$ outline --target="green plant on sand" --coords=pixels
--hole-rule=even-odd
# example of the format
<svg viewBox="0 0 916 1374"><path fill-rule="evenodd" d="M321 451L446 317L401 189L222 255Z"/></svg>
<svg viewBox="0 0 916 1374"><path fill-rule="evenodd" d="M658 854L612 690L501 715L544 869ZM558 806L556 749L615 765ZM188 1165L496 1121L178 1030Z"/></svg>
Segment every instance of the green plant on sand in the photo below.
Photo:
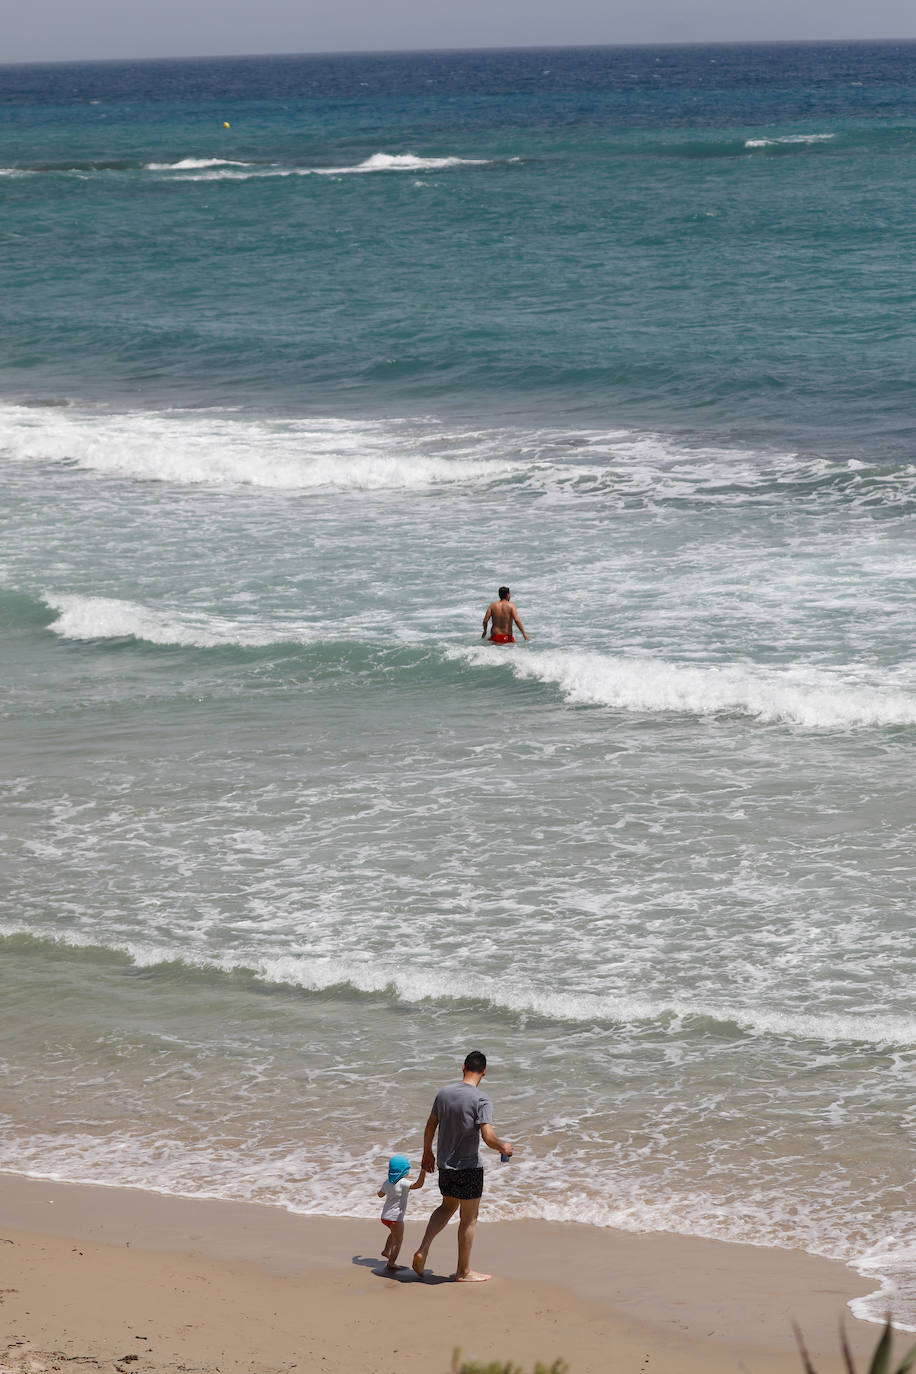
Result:
<svg viewBox="0 0 916 1374"><path fill-rule="evenodd" d="M906 1374L916 1363L916 1344L911 1348L900 1364L892 1368L891 1358L893 1326L889 1317L872 1357L867 1374ZM800 1331L796 1325L795 1333L806 1374L817 1374L806 1348ZM841 1347L846 1368L849 1374L857 1374L845 1330L841 1330Z"/></svg>
<svg viewBox="0 0 916 1374"><path fill-rule="evenodd" d="M526 1374L522 1367L511 1362L493 1361L485 1364L476 1360L462 1362L460 1350L456 1349L452 1356L451 1374ZM535 1365L532 1374L568 1374L568 1367L562 1359L557 1359L549 1366L539 1362Z"/></svg>

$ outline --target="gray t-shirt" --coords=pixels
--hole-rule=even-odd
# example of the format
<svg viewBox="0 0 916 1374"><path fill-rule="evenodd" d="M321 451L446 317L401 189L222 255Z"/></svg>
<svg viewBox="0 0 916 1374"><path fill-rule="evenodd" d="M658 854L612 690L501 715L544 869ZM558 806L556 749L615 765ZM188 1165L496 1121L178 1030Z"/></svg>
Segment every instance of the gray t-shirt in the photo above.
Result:
<svg viewBox="0 0 916 1374"><path fill-rule="evenodd" d="M479 1129L481 1125L492 1122L492 1106L489 1097L478 1088L464 1082L448 1084L439 1091L433 1104L432 1111L438 1120L438 1136L437 1165L439 1169L463 1169L479 1167Z"/></svg>

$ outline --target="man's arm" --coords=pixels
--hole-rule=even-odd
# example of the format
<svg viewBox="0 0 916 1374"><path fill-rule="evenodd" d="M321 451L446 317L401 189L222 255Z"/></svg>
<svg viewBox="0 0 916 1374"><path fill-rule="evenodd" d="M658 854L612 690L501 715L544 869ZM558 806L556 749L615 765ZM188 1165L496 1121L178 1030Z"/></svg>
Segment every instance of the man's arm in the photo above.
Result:
<svg viewBox="0 0 916 1374"><path fill-rule="evenodd" d="M512 620L518 628L527 642L529 637L525 631L514 604L511 604L511 614Z"/></svg>
<svg viewBox="0 0 916 1374"><path fill-rule="evenodd" d="M500 1153L511 1156L514 1152L510 1143L500 1140L491 1124L486 1123L481 1125L480 1130L481 1137L486 1145L491 1149Z"/></svg>
<svg viewBox="0 0 916 1374"><path fill-rule="evenodd" d="M424 1173L435 1171L436 1163L432 1147L434 1138L438 1125L438 1119L435 1114L431 1113L425 1126L423 1150L421 1168Z"/></svg>
<svg viewBox="0 0 916 1374"><path fill-rule="evenodd" d="M485 638L487 634L487 628L492 615L492 602L487 608L483 620L483 628L481 638Z"/></svg>

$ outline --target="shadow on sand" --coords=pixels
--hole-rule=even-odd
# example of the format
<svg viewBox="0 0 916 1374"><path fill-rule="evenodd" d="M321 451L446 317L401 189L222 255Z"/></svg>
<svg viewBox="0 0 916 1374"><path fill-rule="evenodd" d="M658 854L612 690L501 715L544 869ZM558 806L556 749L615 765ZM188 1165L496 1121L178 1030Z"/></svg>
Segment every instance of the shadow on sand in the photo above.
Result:
<svg viewBox="0 0 916 1374"><path fill-rule="evenodd" d="M370 1269L376 1277L384 1278L390 1281L404 1283L422 1283L427 1286L432 1286L454 1282L453 1277L434 1274L427 1268L424 1278L420 1280L408 1264L394 1271L389 1271L381 1258L356 1255L352 1257L352 1264Z"/></svg>

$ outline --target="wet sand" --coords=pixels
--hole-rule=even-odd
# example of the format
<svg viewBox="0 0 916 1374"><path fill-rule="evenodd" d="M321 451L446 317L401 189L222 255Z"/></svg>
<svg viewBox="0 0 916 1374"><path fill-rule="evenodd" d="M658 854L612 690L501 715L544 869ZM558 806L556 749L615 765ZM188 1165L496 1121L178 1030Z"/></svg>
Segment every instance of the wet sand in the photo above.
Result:
<svg viewBox="0 0 916 1374"><path fill-rule="evenodd" d="M869 1285L847 1267L799 1253L664 1235L635 1235L578 1225L480 1222L474 1253L474 1266L495 1275L488 1284L454 1284L455 1225L436 1240L423 1283L407 1268L391 1277L379 1255L386 1234L377 1221L294 1216L273 1208L216 1201L190 1201L129 1190L54 1184L0 1174L0 1371L40 1371L81 1366L151 1374L231 1374L315 1370L368 1374L447 1374L456 1348L469 1358L551 1362L561 1356L574 1374L796 1374L801 1370L790 1323L802 1326L819 1374L841 1374L837 1324L844 1320L857 1355L873 1348L879 1328L855 1320L844 1305ZM401 1259L408 1262L423 1227L421 1219L409 1220Z"/></svg>

